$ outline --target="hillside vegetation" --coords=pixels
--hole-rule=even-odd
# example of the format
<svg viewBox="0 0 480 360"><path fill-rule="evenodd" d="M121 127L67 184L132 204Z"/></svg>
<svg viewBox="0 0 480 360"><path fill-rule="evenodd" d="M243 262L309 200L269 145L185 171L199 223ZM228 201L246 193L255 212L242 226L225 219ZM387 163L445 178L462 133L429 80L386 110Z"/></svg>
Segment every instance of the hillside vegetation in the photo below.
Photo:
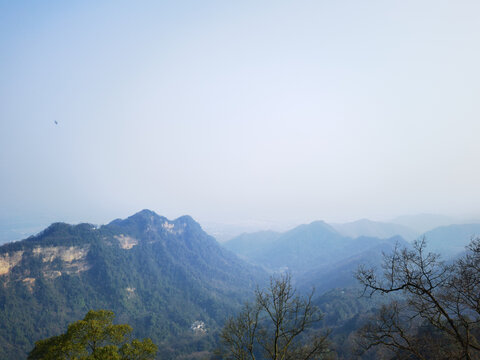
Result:
<svg viewBox="0 0 480 360"><path fill-rule="evenodd" d="M53 224L37 236L0 247L0 359L24 359L36 340L59 334L65 331L68 324L83 317L88 310L104 308L114 310L119 321L132 325L138 338L149 337L159 346L159 356L163 359L176 358L181 354L213 349L216 340L214 334L227 316L238 308L242 302L250 296L256 284L261 283L265 276L261 271L244 263L235 256L222 248L192 218L185 216L171 221L146 209L124 220L117 220L98 228L90 224L70 225L62 223Z"/></svg>

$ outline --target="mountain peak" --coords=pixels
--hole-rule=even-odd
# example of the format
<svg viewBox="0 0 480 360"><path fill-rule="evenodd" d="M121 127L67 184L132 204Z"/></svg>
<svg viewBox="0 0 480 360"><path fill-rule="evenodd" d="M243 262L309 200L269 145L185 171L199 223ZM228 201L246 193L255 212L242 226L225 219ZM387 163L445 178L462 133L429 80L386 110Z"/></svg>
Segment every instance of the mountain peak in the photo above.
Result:
<svg viewBox="0 0 480 360"><path fill-rule="evenodd" d="M192 217L188 215L184 215L177 218L173 220L170 220L163 216L159 215L155 212L148 209L144 209L132 215L125 219L117 219L112 222L132 221L136 222L151 223L158 223L156 222L164 223L165 221L171 223L183 223L187 225L199 225Z"/></svg>
<svg viewBox="0 0 480 360"><path fill-rule="evenodd" d="M296 228L292 229L294 230L298 228L298 229L302 229L302 232L304 229L319 230L325 230L331 233L333 233L337 234L337 231L329 224L322 220L317 220L307 224L301 225Z"/></svg>
<svg viewBox="0 0 480 360"><path fill-rule="evenodd" d="M201 225L190 216L188 215L183 215L172 221L176 224L181 223L186 225L184 226L192 229L197 229L201 230Z"/></svg>
<svg viewBox="0 0 480 360"><path fill-rule="evenodd" d="M174 220L174 222L183 222L189 224L193 224L191 223L199 224L189 215L182 215Z"/></svg>
<svg viewBox="0 0 480 360"><path fill-rule="evenodd" d="M160 223L164 221L161 221L167 219L159 215L153 211L148 209L144 209L124 219L115 219L107 225L118 225L122 226L129 225L133 225L139 227L145 227L149 225L153 225L156 223Z"/></svg>
<svg viewBox="0 0 480 360"><path fill-rule="evenodd" d="M48 226L47 228L40 232L36 236L29 238L36 241L45 238L50 237L54 237L58 239L65 237L69 237L74 234L82 234L86 232L90 231L96 227L92 224L86 223L82 223L74 225L62 222L55 222Z"/></svg>
<svg viewBox="0 0 480 360"><path fill-rule="evenodd" d="M128 217L131 218L139 218L146 219L158 218L162 217L153 211L148 209L144 209L140 211Z"/></svg>

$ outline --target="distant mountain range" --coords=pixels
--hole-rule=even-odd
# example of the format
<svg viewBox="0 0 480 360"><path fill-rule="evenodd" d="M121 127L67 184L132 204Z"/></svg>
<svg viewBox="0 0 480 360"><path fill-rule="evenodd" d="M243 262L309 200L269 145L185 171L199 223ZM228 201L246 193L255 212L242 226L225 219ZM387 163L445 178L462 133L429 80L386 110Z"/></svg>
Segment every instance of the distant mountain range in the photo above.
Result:
<svg viewBox="0 0 480 360"><path fill-rule="evenodd" d="M190 217L184 216L172 221L146 209L124 220L116 220L99 228L86 223L74 226L63 223L55 223L36 236L0 247L0 359L25 358L34 341L64 332L68 323L82 318L89 309L107 308L115 311L119 322L126 322L132 325L138 337L151 337L160 347L160 359L174 359L181 355L213 348L215 341L214 333L228 315L252 294L255 286L267 278L260 269L247 265L231 253L225 250ZM195 321L203 321L208 332L199 334L190 328Z"/></svg>
<svg viewBox="0 0 480 360"><path fill-rule="evenodd" d="M405 226L398 224L372 221L367 219L362 219L357 221L340 224L331 224L335 229L343 235L351 237L367 236L381 238L388 238L396 236L400 236L406 240L410 241L415 239L421 234Z"/></svg>
<svg viewBox="0 0 480 360"><path fill-rule="evenodd" d="M480 237L480 224L459 224L457 225L442 226L434 229L423 234L427 242L427 246L428 250L441 254L445 258L450 258L459 255L465 251L465 247L469 244L473 237Z"/></svg>
<svg viewBox="0 0 480 360"><path fill-rule="evenodd" d="M379 267L383 259L383 253L390 253L396 244L402 247L409 247L412 240L424 237L427 241L427 250L439 253L446 259L454 257L463 252L473 236L480 236L480 224L464 224L439 227L420 235L404 226L396 224L374 222L367 219L351 223L330 225L319 220L306 225L302 225L283 233L268 231L244 234L224 243L223 246L248 262L263 267L266 271L273 272L289 271L294 274L299 286L304 289L314 285L319 293L334 288L356 286L356 281L353 274L360 264Z"/></svg>
<svg viewBox="0 0 480 360"><path fill-rule="evenodd" d="M435 214L418 214L416 215L407 215L399 216L391 220L389 222L405 226L420 234L422 234L428 231L441 226L446 226L462 222L457 219L448 216Z"/></svg>
<svg viewBox="0 0 480 360"><path fill-rule="evenodd" d="M441 226L446 226L454 224L467 224L480 222L470 219L457 219L447 216L431 214L420 214L416 215L407 215L397 217L387 222L382 222L363 219L346 223L329 223L343 235L352 237L365 236L369 236L383 238L399 235L409 241L428 231ZM283 232L295 226L284 222L279 222L257 221L250 220L226 223L210 222L202 223L202 228L222 243L245 233L250 234L256 232L268 231L273 230L277 232ZM0 218L0 245L8 242L20 240L37 233L50 223L45 217L26 220L27 219L8 217L10 218Z"/></svg>
<svg viewBox="0 0 480 360"><path fill-rule="evenodd" d="M332 226L322 221L317 221L309 224L299 226L289 231L283 233L267 232L260 232L242 235L223 244L223 246L250 262L263 267L269 272L289 271L298 276L316 271L320 273L344 264L352 259L369 258L361 255L367 253L371 255L373 251L377 257L381 257L381 251L394 246L395 242L407 244L400 236L384 239L374 237L362 236L354 238L343 235Z"/></svg>

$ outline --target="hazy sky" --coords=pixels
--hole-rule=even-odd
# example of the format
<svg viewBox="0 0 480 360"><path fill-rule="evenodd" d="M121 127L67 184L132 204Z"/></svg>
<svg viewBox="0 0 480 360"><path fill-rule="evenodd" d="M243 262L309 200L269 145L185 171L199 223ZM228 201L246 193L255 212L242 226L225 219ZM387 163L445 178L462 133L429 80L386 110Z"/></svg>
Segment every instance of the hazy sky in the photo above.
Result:
<svg viewBox="0 0 480 360"><path fill-rule="evenodd" d="M382 220L396 215L423 212L467 216L480 216L480 1L196 1L0 1L0 218L43 218L102 223L149 207L170 219L186 213L201 221L242 221L247 220L305 222L313 220L346 221L364 217Z"/></svg>

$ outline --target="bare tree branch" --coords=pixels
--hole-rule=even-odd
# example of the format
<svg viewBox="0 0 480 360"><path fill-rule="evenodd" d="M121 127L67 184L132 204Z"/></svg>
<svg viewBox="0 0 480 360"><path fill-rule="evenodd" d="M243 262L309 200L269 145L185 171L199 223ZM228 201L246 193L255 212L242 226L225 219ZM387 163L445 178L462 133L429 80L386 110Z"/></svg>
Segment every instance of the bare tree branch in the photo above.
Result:
<svg viewBox="0 0 480 360"><path fill-rule="evenodd" d="M387 307L383 307L376 318L361 330L364 350L380 345L396 353L406 352L417 359L480 359L480 353L480 269L480 239L473 239L464 256L451 264L444 263L438 255L426 252L426 239L422 238L413 243L413 249L399 249L397 245L391 255L384 255L383 276L379 278L375 269L359 267L355 276L364 287L364 293L372 295L377 292L382 294L399 293L403 296L401 302L393 302ZM434 333L438 336L425 336L425 333Z"/></svg>
<svg viewBox="0 0 480 360"><path fill-rule="evenodd" d="M255 290L255 305L247 304L242 312L236 317L228 320L222 332L222 339L225 346L224 351L225 357L231 359L255 359L255 354L262 354L264 358L276 360L298 360L321 359L328 353L327 334L323 334L312 328L323 318L318 308L312 305L313 291L306 297L298 296L291 284L291 278L289 274L278 277L272 277L267 290Z"/></svg>

